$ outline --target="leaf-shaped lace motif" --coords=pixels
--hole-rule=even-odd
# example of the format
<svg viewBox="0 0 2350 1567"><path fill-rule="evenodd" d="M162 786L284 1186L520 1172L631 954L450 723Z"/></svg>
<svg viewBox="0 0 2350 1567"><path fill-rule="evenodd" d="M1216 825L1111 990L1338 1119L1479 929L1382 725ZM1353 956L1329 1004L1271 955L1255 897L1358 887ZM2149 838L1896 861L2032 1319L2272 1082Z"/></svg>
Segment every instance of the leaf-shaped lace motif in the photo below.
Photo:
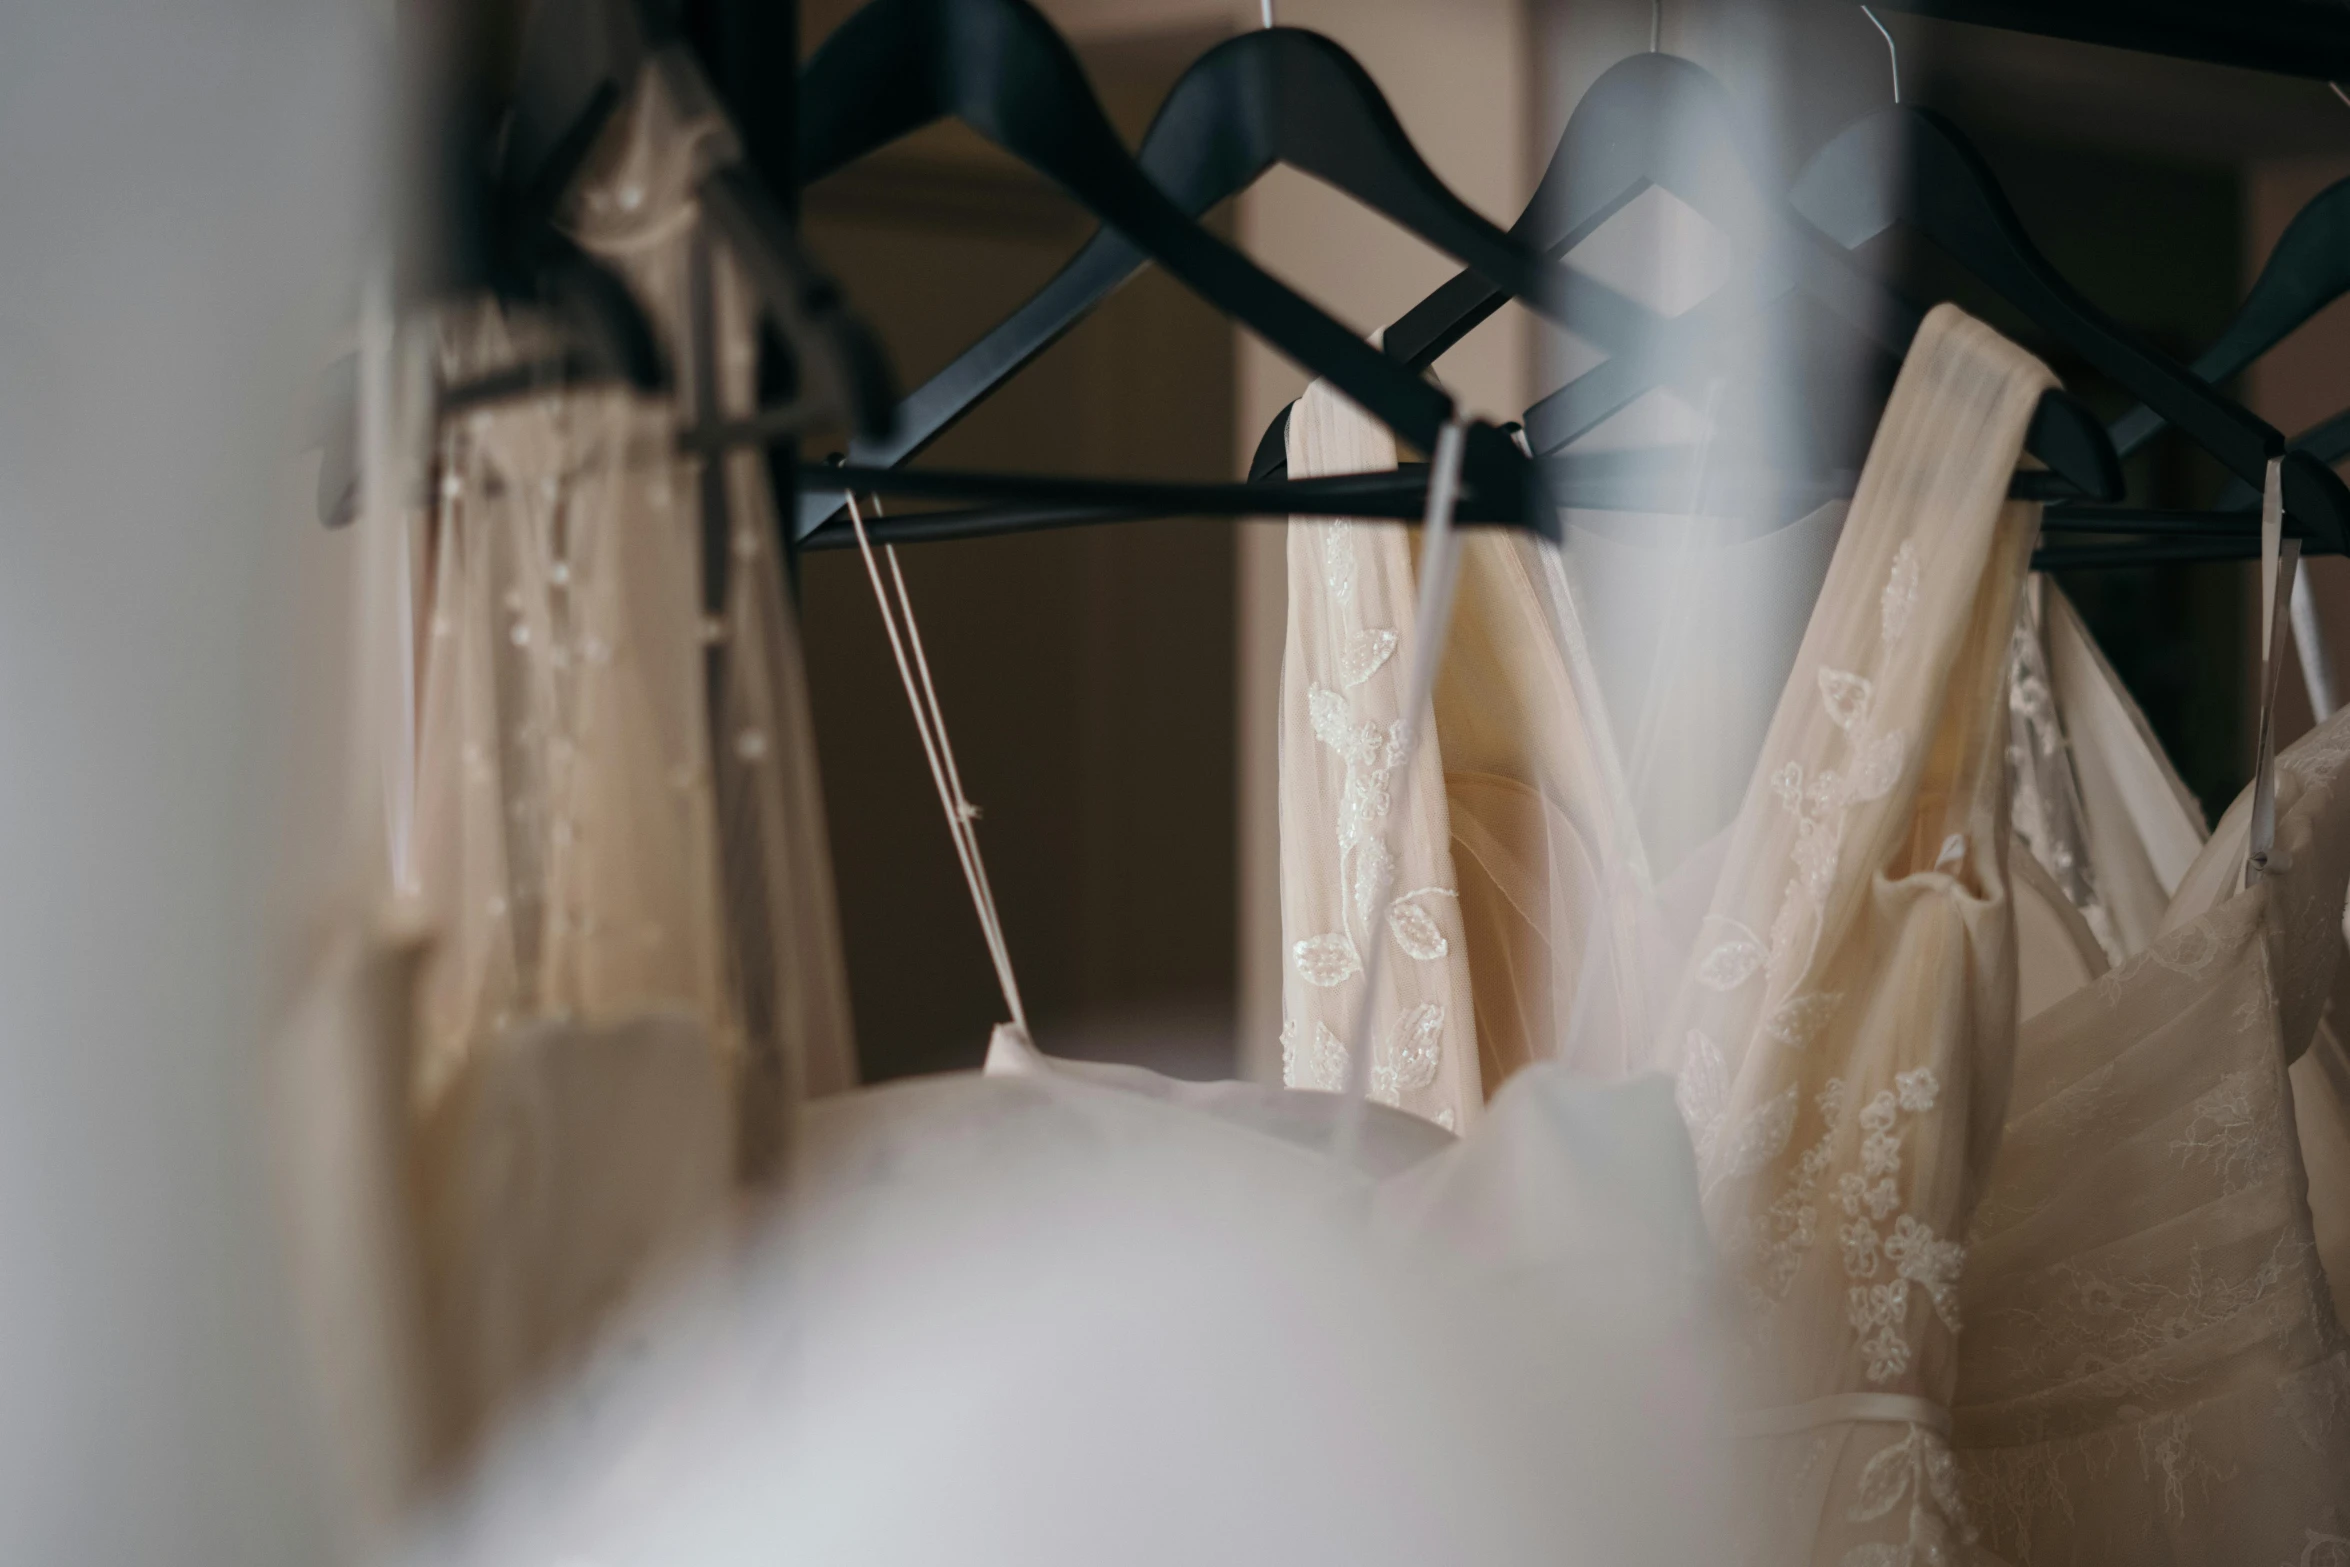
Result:
<svg viewBox="0 0 2350 1567"><path fill-rule="evenodd" d="M1797 1088L1793 1084L1752 1112L1741 1123L1724 1157L1720 1179L1738 1179L1758 1172L1785 1151L1792 1132L1798 1106Z"/></svg>
<svg viewBox="0 0 2350 1567"><path fill-rule="evenodd" d="M1386 897L1395 880L1396 868L1395 856L1385 843L1375 838L1365 840L1354 850L1353 863L1355 912L1363 927L1368 931L1379 905Z"/></svg>
<svg viewBox="0 0 2350 1567"><path fill-rule="evenodd" d="M1875 738L1862 747L1852 770L1853 786L1857 799L1866 802L1882 798L1898 783L1906 757L1906 736L1903 730L1893 729Z"/></svg>
<svg viewBox="0 0 2350 1567"><path fill-rule="evenodd" d="M1390 905L1387 920L1396 943L1408 955L1420 961L1431 961L1445 957L1449 951L1449 943L1435 920L1421 904L1415 901L1399 900Z"/></svg>
<svg viewBox="0 0 2350 1567"><path fill-rule="evenodd" d="M1310 984L1324 989L1339 985L1361 970L1360 954L1351 938L1342 931L1300 940L1293 949L1294 960L1300 976Z"/></svg>
<svg viewBox="0 0 2350 1567"><path fill-rule="evenodd" d="M1384 1060L1374 1065L1372 1086L1373 1096L1390 1105L1396 1104L1402 1093L1422 1090L1434 1083L1440 1060L1440 1042L1445 1013L1440 1003L1423 1003L1402 1014L1391 1032Z"/></svg>
<svg viewBox="0 0 2350 1567"><path fill-rule="evenodd" d="M1345 699L1340 693L1316 683L1308 691L1308 710L1312 728L1318 740L1332 748L1346 762L1356 765L1369 765L1375 761L1381 736L1377 724L1355 719Z"/></svg>
<svg viewBox="0 0 2350 1567"><path fill-rule="evenodd" d="M1817 992L1790 999L1772 1012L1761 1025L1765 1034L1778 1043L1797 1049L1806 1047L1830 1018L1842 998L1841 992Z"/></svg>
<svg viewBox="0 0 2350 1567"><path fill-rule="evenodd" d="M1758 970L1768 957L1767 949L1750 938L1740 937L1716 946L1699 965L1696 976L1699 983L1716 992L1728 992L1740 986Z"/></svg>
<svg viewBox="0 0 2350 1567"><path fill-rule="evenodd" d="M1860 675L1823 666L1818 673L1818 683L1827 711L1833 722L1848 732L1866 723L1873 699L1872 681Z"/></svg>
<svg viewBox="0 0 2350 1567"><path fill-rule="evenodd" d="M1339 660L1340 673L1344 686L1350 689L1362 685L1387 662L1397 648L1398 638L1394 631L1383 629L1359 629L1348 635Z"/></svg>
<svg viewBox="0 0 2350 1567"><path fill-rule="evenodd" d="M1913 541L1904 540L1897 550L1880 603L1882 637L1888 647L1899 642L1904 635L1917 599L1920 581L1919 561Z"/></svg>
<svg viewBox="0 0 2350 1567"><path fill-rule="evenodd" d="M1325 1023L1316 1022L1311 1046L1301 1045L1295 1020L1286 1022L1282 1031L1284 1084L1290 1088L1332 1092L1342 1091L1346 1085L1349 1051Z"/></svg>
<svg viewBox="0 0 2350 1567"><path fill-rule="evenodd" d="M1352 536L1353 523L1338 519L1326 525L1323 540L1323 563L1325 583L1334 599L1343 605L1351 600L1356 580L1356 559Z"/></svg>
<svg viewBox="0 0 2350 1567"><path fill-rule="evenodd" d="M1676 1081L1676 1104L1702 1154L1717 1134L1728 1109L1730 1082L1726 1061L1718 1045L1702 1031L1693 1030L1688 1034L1685 1052Z"/></svg>
<svg viewBox="0 0 2350 1567"><path fill-rule="evenodd" d="M1913 1447L1917 1432L1913 1427L1909 1434L1891 1443L1870 1458L1861 1471L1855 1490L1855 1502L1848 1515L1853 1522L1866 1522L1889 1514L1908 1494L1916 1461Z"/></svg>

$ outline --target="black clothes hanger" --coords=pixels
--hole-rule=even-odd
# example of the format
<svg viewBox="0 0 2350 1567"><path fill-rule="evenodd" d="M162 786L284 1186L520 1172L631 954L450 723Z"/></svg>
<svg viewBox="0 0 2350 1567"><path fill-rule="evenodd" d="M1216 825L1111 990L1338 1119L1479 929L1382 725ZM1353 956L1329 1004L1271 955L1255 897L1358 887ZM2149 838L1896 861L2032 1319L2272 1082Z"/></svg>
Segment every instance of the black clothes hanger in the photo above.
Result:
<svg viewBox="0 0 2350 1567"><path fill-rule="evenodd" d="M2350 178L2332 184L2302 207L2289 223L2248 294L2221 334L2191 365L2195 375L2216 384L2237 375L2334 300L2350 292ZM2125 456L2139 448L2163 427L2165 420L2150 407L2141 406L2124 415L2110 427L2117 449Z"/></svg>
<svg viewBox="0 0 2350 1567"><path fill-rule="evenodd" d="M820 46L802 78L799 180L805 185L930 122L955 117L1056 182L1180 281L1345 394L1410 442L1428 451L1456 410L1447 394L1380 353L1202 228L1140 171L1104 115L1067 44L1027 0L871 0ZM1533 469L1509 438L1490 426L1474 423L1466 429L1462 495L1484 518L1503 513L1555 531L1551 508L1526 502Z"/></svg>
<svg viewBox="0 0 2350 1567"><path fill-rule="evenodd" d="M1669 191L1717 226L1772 279L1758 292L1779 296L1800 288L1892 356L1905 351L1921 317L1764 191L1747 166L1733 110L1718 80L1691 61L1652 51L1628 57L1605 71L1579 101L1528 207L1510 232L1550 258L1565 254L1652 186ZM1561 448L1657 384L1682 379L1718 352L1730 309L1751 310L1757 301L1754 281L1710 314L1693 311L1677 325L1585 279L1563 292L1571 329L1615 357L1528 410L1527 435L1537 453ZM2087 406L2058 389L2043 397L2026 444L2072 492L2112 499L2121 493L2120 463ZM1507 295L1470 272L1440 287L1389 328L1383 339L1390 353L1423 369L1497 310ZM1594 488L1598 505L1635 502L1644 484L1614 459L1573 458L1580 480L1554 472L1553 486ZM1285 473L1286 409L1260 443L1250 478L1268 479ZM2018 475L2024 487L2046 482L2045 476ZM1822 494L1850 487L1830 479Z"/></svg>
<svg viewBox="0 0 2350 1567"><path fill-rule="evenodd" d="M1290 27L1244 32L1201 55L1172 87L1142 141L1135 163L1185 214L1195 219L1282 163L1316 176L1472 267L1472 273L1540 306L1549 271L1542 261L1460 201L1427 167L1368 74L1339 46L1322 35ZM894 467L917 453L1142 268L1149 257L1122 233L1105 226L1031 299L902 402L893 436L851 445L850 463ZM808 533L839 510L838 496L817 493L802 499L801 533Z"/></svg>
<svg viewBox="0 0 2350 1567"><path fill-rule="evenodd" d="M1846 249L1857 248L1898 222L1912 227L2211 453L2235 476L2258 488L2264 481L2266 462L2282 453L2284 506L2299 535L2336 552L2350 528L2350 491L2325 465L2306 453L2287 453L2279 433L2199 378L2159 355L2091 305L2037 252L1984 161L1953 123L1929 110L1904 106L1880 111L1849 126L1812 157L1792 193L1795 207Z"/></svg>

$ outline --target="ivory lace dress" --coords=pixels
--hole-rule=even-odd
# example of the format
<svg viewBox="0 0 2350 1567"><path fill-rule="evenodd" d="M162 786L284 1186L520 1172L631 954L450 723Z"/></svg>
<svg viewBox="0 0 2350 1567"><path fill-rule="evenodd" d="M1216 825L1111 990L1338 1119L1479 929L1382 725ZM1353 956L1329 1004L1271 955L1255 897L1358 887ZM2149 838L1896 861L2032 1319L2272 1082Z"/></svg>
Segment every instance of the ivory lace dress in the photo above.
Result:
<svg viewBox="0 0 2350 1567"><path fill-rule="evenodd" d="M1402 969L1452 1021L1473 986L1475 1018L1517 1017L1521 1052L1607 1073L1671 1069L1696 1147L1707 1223L1739 1287L1755 1493L1746 1523L1759 1561L1887 1562L1952 1548L1968 1534L1947 1441L1956 1376L1962 1239L1997 1140L2014 1052L2014 933L2006 898L2004 667L2016 596L2036 528L2036 510L2004 498L2046 370L1977 322L1944 307L1921 328L1887 410L1752 778L1729 832L1651 885L1565 583L1529 544L1486 543L1481 574L1466 564L1452 652L1433 718L1448 789L1421 791L1417 821L1392 828L1406 884L1447 870L1412 843L1452 844L1454 861L1517 866L1519 885L1461 883L1456 925L1450 897L1426 899L1450 965ZM1342 730L1330 692L1368 661L1353 654L1382 624L1326 613L1339 596L1321 573L1294 570L1284 808L1299 800L1300 714L1351 776L1339 789L1323 753L1321 797L1345 801L1372 751L1370 721ZM1293 995L1312 1007L1326 990L1313 934L1354 869L1328 854L1322 827L1311 860L1284 835L1285 909L1309 909L1292 947ZM1356 529L1355 607L1364 582L1409 577L1408 543L1382 530ZM1300 529L1292 564L1316 565L1314 529ZM1376 578L1358 558L1370 540L1384 541Z"/></svg>
<svg viewBox="0 0 2350 1567"><path fill-rule="evenodd" d="M414 528L430 541L415 663L419 698L412 744L414 830L388 835L407 855L388 876L403 923L423 937L416 984L383 984L348 1009L357 1048L387 1055L383 1189L400 1205L385 1267L412 1322L419 1450L441 1460L459 1453L730 1208L739 1183L772 1170L798 1102L852 1081L848 1016L796 636L779 579L772 504L756 452L732 453L715 472L679 450L680 407L610 386L569 386L456 413L439 429L430 511L414 521L373 507L359 531ZM662 338L681 389L697 385L693 296L706 289L726 406L750 406L755 318L734 267L702 239L691 194L698 161L724 125L683 115L659 74L648 71L607 130L567 209L572 232L625 277ZM536 357L553 344L530 322L484 306L443 316L438 370L450 385ZM703 531L722 506L728 568L723 596L707 591Z"/></svg>
<svg viewBox="0 0 2350 1567"><path fill-rule="evenodd" d="M2315 1026L2339 940L2344 877L2331 778L2350 747L2350 725L2332 725L2285 756L2271 872L2243 891L2248 800L2206 849L2151 807L2169 792L2159 766L2117 744L2029 805L2028 821L2077 820L2119 869L2093 926L2057 878L2092 884L2084 866L2017 853L2010 899L2007 658L2036 517L2002 498L2044 369L1948 307L1922 330L1887 409L1752 789L1728 833L1652 883L1590 676L1574 599L1529 543L1488 544L1490 601L1465 587L1451 670L1474 670L1433 713L1448 787L1408 830L1453 849L1475 1016L1532 1019L1528 1053L1600 1072L1675 1071L1714 1237L1744 1284L1759 1492L1747 1521L1759 1559L1877 1566L1993 1548L2030 1562L2336 1561L2350 1441L2340 1334L2312 1240L2285 1068ZM1504 732L1517 831L1463 786L1453 735ZM1325 584L1293 571L1293 647L1343 658L1354 626L1311 647ZM2132 732L2112 690L2081 708L2112 735ZM1515 867L1516 883L1481 901L1471 864ZM1365 528L1353 541L1384 540L1388 570L1409 573L1408 543ZM2136 933L2142 949L2109 972L2103 946ZM2019 997L2017 921L2033 936Z"/></svg>
<svg viewBox="0 0 2350 1567"><path fill-rule="evenodd" d="M2330 721L2278 758L2276 840L2264 873L2245 886L2250 789L2205 843L2200 817L2120 684L2061 595L2046 587L2017 636L2017 761L2050 782L2018 794L2019 804L2070 800L2070 809L2019 812L2019 835L2046 862L2019 880L2019 902L2044 938L2026 947L2024 1020L2010 1122L1969 1242L1968 1321L1957 1412L1963 1478L1978 1522L2003 1551L2028 1562L2350 1562L2350 1372L2339 1317L2350 1204L2350 1071L2322 1013L2339 964L2345 879L2350 872L2350 724Z"/></svg>

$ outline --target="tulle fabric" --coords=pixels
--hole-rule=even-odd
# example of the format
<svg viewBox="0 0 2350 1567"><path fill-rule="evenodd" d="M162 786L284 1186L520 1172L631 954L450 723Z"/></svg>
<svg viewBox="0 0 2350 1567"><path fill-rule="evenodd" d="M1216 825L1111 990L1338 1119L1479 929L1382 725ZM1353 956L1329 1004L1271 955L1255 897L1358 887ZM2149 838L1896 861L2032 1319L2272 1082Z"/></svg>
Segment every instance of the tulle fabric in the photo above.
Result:
<svg viewBox="0 0 2350 1567"><path fill-rule="evenodd" d="M1716 1300L1688 1154L1664 1084L1582 1085L1551 1069L1515 1079L1468 1140L1389 1110L1440 1151L1384 1179L1231 1119L1059 1063L1014 1075L950 1074L867 1088L809 1105L788 1201L741 1261L653 1321L501 1450L404 1560L441 1567L590 1560L612 1567L792 1562L1013 1564L1461 1564L1715 1562L1735 1559L1711 1315Z"/></svg>

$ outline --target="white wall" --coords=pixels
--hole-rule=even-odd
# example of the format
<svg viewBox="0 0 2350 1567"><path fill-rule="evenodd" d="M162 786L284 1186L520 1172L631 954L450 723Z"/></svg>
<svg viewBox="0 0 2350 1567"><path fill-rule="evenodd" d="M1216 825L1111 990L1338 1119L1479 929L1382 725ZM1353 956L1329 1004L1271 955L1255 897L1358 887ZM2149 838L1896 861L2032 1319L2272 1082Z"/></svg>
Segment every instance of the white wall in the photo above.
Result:
<svg viewBox="0 0 2350 1567"><path fill-rule="evenodd" d="M10 6L0 45L0 574L0 1277L0 1562L310 1567L330 1556L303 1431L269 1185L264 1058L304 914L319 910L328 787L343 731L329 695L343 621L334 568L304 595L305 565L327 565L317 524L276 503L297 414L331 322L347 312L355 231L369 204L368 80L356 6L229 0L82 0L70 6Z"/></svg>

